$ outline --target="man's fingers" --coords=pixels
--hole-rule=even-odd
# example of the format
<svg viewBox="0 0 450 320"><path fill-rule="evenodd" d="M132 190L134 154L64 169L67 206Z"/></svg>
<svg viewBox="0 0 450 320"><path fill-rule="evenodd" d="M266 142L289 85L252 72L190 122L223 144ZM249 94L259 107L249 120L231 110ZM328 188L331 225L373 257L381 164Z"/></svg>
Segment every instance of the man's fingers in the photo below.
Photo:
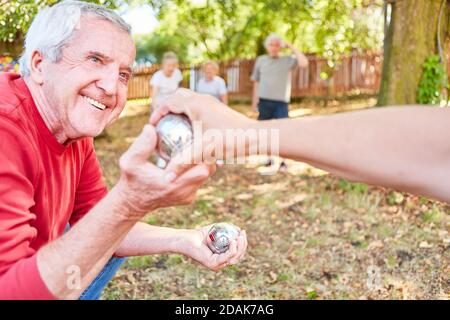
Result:
<svg viewBox="0 0 450 320"><path fill-rule="evenodd" d="M210 171L210 175L214 173L216 169L216 161L213 156L209 156L205 159L203 153L204 149L211 154L214 154L213 150L214 146L211 144L209 144L204 147L200 144L192 143L174 156L169 162L165 170L168 174L173 173L169 176L176 177L181 175L193 167L200 164L205 164L209 165Z"/></svg>
<svg viewBox="0 0 450 320"><path fill-rule="evenodd" d="M176 178L177 181L175 183L179 185L186 184L190 182L193 183L197 183L205 181L210 175L211 173L209 166L204 164L199 164L201 165L196 165L185 172L181 175Z"/></svg>
<svg viewBox="0 0 450 320"><path fill-rule="evenodd" d="M128 149L122 156L120 160L120 165L126 167L133 164L146 162L151 154L154 150L156 146L157 138L154 126L149 125L145 125L141 133L135 140Z"/></svg>
<svg viewBox="0 0 450 320"><path fill-rule="evenodd" d="M150 118L150 124L156 125L159 120L165 115L169 113L185 113L190 119L189 111L184 105L180 105L181 101L186 101L190 99L197 94L192 91L184 88L178 88L173 94L169 96L157 106L156 110L152 114Z"/></svg>
<svg viewBox="0 0 450 320"><path fill-rule="evenodd" d="M237 243L237 254L230 260L230 264L235 264L239 262L246 251L247 243L246 245L246 240L245 231L238 236Z"/></svg>
<svg viewBox="0 0 450 320"><path fill-rule="evenodd" d="M236 255L232 260L234 260L231 262L235 263L239 262L242 256L245 252L246 248L246 241L244 233L243 233L239 235L238 240L238 244L237 245L238 251Z"/></svg>
<svg viewBox="0 0 450 320"><path fill-rule="evenodd" d="M170 160L165 169L166 175L170 181L172 181L183 175L184 173L188 171L192 168L196 166L196 162L192 159L190 158L191 154L187 152L178 153L175 157Z"/></svg>
<svg viewBox="0 0 450 320"><path fill-rule="evenodd" d="M230 241L230 245L227 251L224 253L217 256L217 260L216 261L217 265L224 266L228 265L230 260L237 254L237 241L233 239Z"/></svg>
<svg viewBox="0 0 450 320"><path fill-rule="evenodd" d="M150 117L150 124L152 124L153 126L157 126L156 125L161 118L170 112L169 106L166 104L161 104L153 111Z"/></svg>
<svg viewBox="0 0 450 320"><path fill-rule="evenodd" d="M233 239L230 242L230 243L229 247L227 251L221 254L216 254L216 262L215 264L219 267L217 268L222 268L228 265L230 260L237 254L237 241Z"/></svg>

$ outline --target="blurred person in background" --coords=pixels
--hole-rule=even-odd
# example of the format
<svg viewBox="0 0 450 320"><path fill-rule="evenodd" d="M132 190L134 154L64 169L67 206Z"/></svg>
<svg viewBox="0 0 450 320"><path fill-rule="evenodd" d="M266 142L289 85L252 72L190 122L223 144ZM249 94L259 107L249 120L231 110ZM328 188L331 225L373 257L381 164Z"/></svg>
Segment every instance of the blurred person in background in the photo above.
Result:
<svg viewBox="0 0 450 320"><path fill-rule="evenodd" d="M251 77L253 84L252 108L255 112L259 112L258 120L266 120L288 118L288 105L290 101L291 91L291 77L292 71L298 66L303 68L308 66L308 61L307 57L291 44L285 41L275 33L271 33L265 40L264 45L267 51L267 54L257 57ZM266 164L267 170L260 170L260 174L275 174L277 170L286 171L287 167L285 162L282 159L278 169L273 158L268 158ZM281 55L281 51L284 47L291 50L294 55Z"/></svg>
<svg viewBox="0 0 450 320"><path fill-rule="evenodd" d="M150 81L151 91L151 108L153 111L158 102L162 100L169 95L175 92L179 85L182 80L182 74L178 67L179 67L178 56L173 52L167 52L163 55L162 64L162 69L154 73Z"/></svg>
<svg viewBox="0 0 450 320"><path fill-rule="evenodd" d="M196 91L199 93L212 95L224 104L228 104L227 88L226 85L225 80L217 75L219 72L219 66L216 62L212 61L207 61L203 66L204 77L199 80L197 86Z"/></svg>

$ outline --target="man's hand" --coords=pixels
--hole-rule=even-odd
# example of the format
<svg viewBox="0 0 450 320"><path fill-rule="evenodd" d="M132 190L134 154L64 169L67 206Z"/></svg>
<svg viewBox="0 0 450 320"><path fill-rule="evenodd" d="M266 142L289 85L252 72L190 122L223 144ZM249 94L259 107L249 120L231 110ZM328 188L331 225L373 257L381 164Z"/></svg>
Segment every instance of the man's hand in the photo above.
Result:
<svg viewBox="0 0 450 320"><path fill-rule="evenodd" d="M287 48L291 50L295 55L298 62L299 67L304 68L308 66L309 62L308 58L301 52L292 44L290 42L284 41L283 40L284 46L284 48Z"/></svg>
<svg viewBox="0 0 450 320"><path fill-rule="evenodd" d="M157 142L157 138L155 128L151 125L146 125L141 133L130 147L122 156L119 161L121 172L121 176L116 186L120 199L128 209L130 216L134 218L143 216L147 212L163 207L189 204L194 200L196 192L201 185L215 172L215 165L197 164L186 164L174 159L170 162L164 171L148 161L149 157L154 150Z"/></svg>
<svg viewBox="0 0 450 320"><path fill-rule="evenodd" d="M248 124L252 122L252 120L223 104L212 96L203 94L199 94L187 89L179 88L176 92L163 101L153 113L150 118L150 123L155 126L160 119L168 113L185 114L192 122L201 121L204 130L213 129L218 129L222 131L234 128L247 128Z"/></svg>
<svg viewBox="0 0 450 320"><path fill-rule="evenodd" d="M196 145L202 145L203 150L197 150L196 154L203 154L203 159L211 159L211 149L214 149L214 143L206 138L210 138L205 132L211 129L215 129L215 133L219 131L223 138L226 137L226 133L232 130L245 130L251 127L252 123L256 122L223 104L213 97L208 95L199 94L186 89L178 89L175 93L168 97L155 111L151 116L150 121L151 125L156 125L163 116L169 113L185 114L189 117L193 124L194 128L194 140L199 139L204 139ZM215 155L218 159L223 156L222 159L240 156L244 155L246 151L245 147L238 150L235 144L228 144L222 140L220 145L224 148L220 155ZM196 132L195 128L200 122L203 135L199 136L199 132ZM247 147L251 143L247 140ZM201 159L197 155L197 159Z"/></svg>
<svg viewBox="0 0 450 320"><path fill-rule="evenodd" d="M293 51L296 49L291 43L284 40L283 41L283 48L285 48L289 49Z"/></svg>
<svg viewBox="0 0 450 320"><path fill-rule="evenodd" d="M252 102L252 111L257 112L258 112L258 101L254 100Z"/></svg>
<svg viewBox="0 0 450 320"><path fill-rule="evenodd" d="M237 241L232 240L228 250L220 255L212 252L207 245L206 241L208 232L212 226L210 225L198 229L186 230L186 235L184 236L183 247L179 249L181 253L195 260L204 266L214 271L217 271L229 265L235 264L242 260L246 251L247 245L247 241L246 232L239 229L239 233Z"/></svg>
<svg viewBox="0 0 450 320"><path fill-rule="evenodd" d="M215 271L227 265L239 262L243 257L247 247L247 240L245 231L239 230L238 240L232 245L228 251L222 254L213 254L206 244L207 233L212 226L207 226L196 229L175 229L150 225L139 221L130 231L117 249L115 253L120 256L140 256L165 253L175 253L184 255L197 261L206 267Z"/></svg>

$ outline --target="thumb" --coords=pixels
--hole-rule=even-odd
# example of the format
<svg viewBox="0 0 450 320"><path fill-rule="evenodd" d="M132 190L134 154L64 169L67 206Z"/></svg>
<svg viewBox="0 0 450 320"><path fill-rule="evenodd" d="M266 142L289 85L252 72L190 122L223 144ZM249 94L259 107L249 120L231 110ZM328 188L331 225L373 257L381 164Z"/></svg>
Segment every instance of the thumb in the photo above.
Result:
<svg viewBox="0 0 450 320"><path fill-rule="evenodd" d="M153 151L156 147L157 141L157 137L155 129L152 125L146 124L140 134L131 145L124 155L129 161L134 162L146 162Z"/></svg>
<svg viewBox="0 0 450 320"><path fill-rule="evenodd" d="M194 159L193 148L194 148L193 143L176 154L170 160L165 169L166 175L166 181L169 182L173 181L191 168L195 166L196 162Z"/></svg>

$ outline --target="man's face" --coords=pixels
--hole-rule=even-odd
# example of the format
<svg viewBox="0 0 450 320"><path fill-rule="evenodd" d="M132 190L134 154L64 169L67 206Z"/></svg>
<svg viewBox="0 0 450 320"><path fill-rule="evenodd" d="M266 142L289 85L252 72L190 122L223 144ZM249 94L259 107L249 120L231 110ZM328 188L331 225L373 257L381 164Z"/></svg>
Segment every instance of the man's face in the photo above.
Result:
<svg viewBox="0 0 450 320"><path fill-rule="evenodd" d="M204 68L205 78L209 80L212 80L216 74L216 69L211 64L207 64Z"/></svg>
<svg viewBox="0 0 450 320"><path fill-rule="evenodd" d="M62 58L55 64L44 58L42 64L43 79L42 88L50 108L59 121L60 128L69 140L89 136L93 137L101 133L104 128L116 120L125 106L127 94L127 83L131 75L131 69L135 56L135 47L130 35L107 21L91 16L82 16L80 22L69 44L62 49Z"/></svg>
<svg viewBox="0 0 450 320"><path fill-rule="evenodd" d="M274 57L278 57L282 46L281 45L281 41L277 39L272 39L267 45L267 49L266 47L269 56Z"/></svg>

